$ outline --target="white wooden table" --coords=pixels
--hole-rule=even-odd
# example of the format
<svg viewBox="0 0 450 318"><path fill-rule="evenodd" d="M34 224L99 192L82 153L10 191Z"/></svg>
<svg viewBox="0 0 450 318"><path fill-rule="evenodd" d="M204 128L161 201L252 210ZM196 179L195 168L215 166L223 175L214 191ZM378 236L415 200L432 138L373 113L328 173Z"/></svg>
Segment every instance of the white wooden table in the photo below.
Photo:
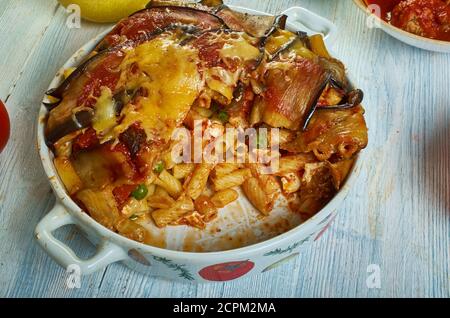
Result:
<svg viewBox="0 0 450 318"><path fill-rule="evenodd" d="M343 205L336 221L320 241L302 252L298 259L273 271L237 282L197 285L175 283L137 274L118 264L113 264L103 271L83 279L81 289L67 289L65 282L68 275L38 247L33 237L33 231L37 223L53 205L55 199L41 165L35 144L36 117L43 93L59 67L83 44L108 26L82 22L82 29L69 29L66 25L65 10L53 0L0 0L0 98L6 102L12 121L12 138L5 152L0 155L0 296L53 297L337 297L450 297L450 89L450 55L431 53L407 46L389 37L381 31L367 28L364 15L348 0L236 0L227 2L275 13L294 5L301 5L334 21L339 29L339 37L333 49L346 64L355 81L366 93L365 103L370 134L370 146L365 152L365 168L357 184ZM60 231L59 237L69 240L72 247L87 257L94 249L72 228ZM381 288L369 288L366 282L371 263L380 268Z"/></svg>

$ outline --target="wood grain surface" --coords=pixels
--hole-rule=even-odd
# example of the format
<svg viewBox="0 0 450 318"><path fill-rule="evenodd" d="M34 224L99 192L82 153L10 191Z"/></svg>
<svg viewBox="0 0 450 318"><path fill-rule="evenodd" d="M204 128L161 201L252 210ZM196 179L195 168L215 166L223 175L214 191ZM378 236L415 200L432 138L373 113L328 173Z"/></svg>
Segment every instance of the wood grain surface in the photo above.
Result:
<svg viewBox="0 0 450 318"><path fill-rule="evenodd" d="M366 27L366 18L350 0L235 0L226 2L273 13L278 13L292 6L303 6L331 20L338 26L339 36L332 49L345 63L352 79L366 92L365 106L370 133L370 145L364 153L364 169L355 187L342 206L339 215L329 231L317 242L302 252L296 260L269 272L237 282L199 285L176 283L138 274L119 264L110 265L104 271L82 278L81 289L68 289L66 285L67 273L39 248L32 235L36 224L51 208L55 200L41 165L35 144L36 118L43 93L59 68L77 49L108 26L84 22L80 30L67 28L65 9L52 0L0 0L0 98L6 102L12 123L12 136L5 152L0 155L0 296L5 297L291 297L450 297L449 255L450 251L450 94L449 86L450 55L427 52L402 44L379 30ZM57 236L65 240L83 257L89 256L95 249L71 227L60 231ZM369 288L366 282L371 263L380 267L381 288Z"/></svg>

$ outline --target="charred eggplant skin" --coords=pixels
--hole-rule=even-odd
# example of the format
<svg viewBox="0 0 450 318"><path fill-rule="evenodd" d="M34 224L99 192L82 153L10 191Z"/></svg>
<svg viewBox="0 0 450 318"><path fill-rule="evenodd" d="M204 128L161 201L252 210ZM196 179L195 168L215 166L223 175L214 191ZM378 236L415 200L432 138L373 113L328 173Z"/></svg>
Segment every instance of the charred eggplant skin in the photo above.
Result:
<svg viewBox="0 0 450 318"><path fill-rule="evenodd" d="M113 30L104 37L97 46L95 50L100 51L104 50L109 47L117 45L117 43L110 43L111 39L122 36L122 28L127 27L134 21L140 24L145 25L148 30L144 30L148 33L167 28L172 25L190 25L204 30L222 28L227 28L223 20L219 17L211 12L188 6L170 5L159 6L152 6L138 11L134 13L127 18L119 22L113 29ZM178 20L174 19L178 14ZM135 36L138 34L134 34L131 39ZM142 30L142 25L140 25L140 29Z"/></svg>
<svg viewBox="0 0 450 318"><path fill-rule="evenodd" d="M356 89L346 93L345 101L346 100L343 104L326 106L321 106L317 105L317 101L313 108L311 108L311 111L306 120L303 126L303 131L306 131L311 120L316 111L321 110L325 111L330 110L342 110L354 108L358 107L362 102L364 98L364 94L362 90ZM328 83L332 83L331 77L329 78ZM322 93L325 88L325 86L322 90Z"/></svg>
<svg viewBox="0 0 450 318"><path fill-rule="evenodd" d="M63 137L71 133L90 126L92 122L94 115L93 111L83 110L72 116L66 121L54 129L49 133L46 134L46 143L49 147L53 147L54 143Z"/></svg>
<svg viewBox="0 0 450 318"><path fill-rule="evenodd" d="M146 8L149 8L157 6L165 6L169 5L176 6L190 7L199 8L204 7L213 8L213 9L224 5L223 1L221 0L203 0L195 2L193 2L182 0L151 0L151 1L147 3Z"/></svg>
<svg viewBox="0 0 450 318"><path fill-rule="evenodd" d="M253 15L240 13L235 11L231 9L226 5L222 5L215 10L214 13L221 18L228 27L229 28L238 31L243 31L255 37L262 37L267 36L271 33L278 28L284 29L286 25L287 16L283 15L277 16Z"/></svg>
<svg viewBox="0 0 450 318"><path fill-rule="evenodd" d="M46 107L50 110L54 108L59 105L60 101L63 97L64 93L73 81L79 77L82 73L86 71L87 67L92 63L110 51L112 51L112 49L102 52L101 54L97 54L85 61L80 65L57 87L49 90L45 92L46 95L53 97L60 100L58 102L47 104L53 107Z"/></svg>
<svg viewBox="0 0 450 318"><path fill-rule="evenodd" d="M340 110L353 108L359 106L362 102L364 98L364 94L362 90L358 89L356 89L347 93L346 97L345 98L346 102L343 103L338 105L325 106L317 107L318 110Z"/></svg>

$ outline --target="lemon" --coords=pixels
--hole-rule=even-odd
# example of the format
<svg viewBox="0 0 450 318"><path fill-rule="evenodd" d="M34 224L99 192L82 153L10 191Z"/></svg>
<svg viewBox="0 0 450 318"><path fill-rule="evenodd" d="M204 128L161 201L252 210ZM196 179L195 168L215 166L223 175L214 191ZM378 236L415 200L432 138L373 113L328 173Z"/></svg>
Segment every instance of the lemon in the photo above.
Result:
<svg viewBox="0 0 450 318"><path fill-rule="evenodd" d="M87 20L95 22L104 23L116 22L145 7L145 5L151 0L58 0L65 7L74 4L79 6L81 11L81 17Z"/></svg>

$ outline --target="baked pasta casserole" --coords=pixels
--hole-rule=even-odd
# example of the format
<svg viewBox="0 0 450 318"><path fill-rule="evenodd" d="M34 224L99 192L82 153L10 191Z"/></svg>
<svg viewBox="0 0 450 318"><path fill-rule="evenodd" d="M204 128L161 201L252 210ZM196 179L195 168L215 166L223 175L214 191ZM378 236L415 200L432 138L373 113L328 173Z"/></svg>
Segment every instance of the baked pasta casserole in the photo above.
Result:
<svg viewBox="0 0 450 318"><path fill-rule="evenodd" d="M368 137L362 105L363 92L349 86L343 64L328 53L321 35L310 36L302 32L292 32L286 29L286 16L253 16L233 11L219 1L205 1L194 3L152 1L146 8L119 22L78 67L66 70L64 80L61 85L47 92L46 140L54 155L54 165L69 194L80 207L102 225L133 240L146 243L149 234L139 222L143 219L151 219L157 227L185 225L201 229L224 213L228 204L244 196L263 217L269 215L281 199L295 213L310 217L324 207L340 189L358 154L367 145Z"/></svg>

